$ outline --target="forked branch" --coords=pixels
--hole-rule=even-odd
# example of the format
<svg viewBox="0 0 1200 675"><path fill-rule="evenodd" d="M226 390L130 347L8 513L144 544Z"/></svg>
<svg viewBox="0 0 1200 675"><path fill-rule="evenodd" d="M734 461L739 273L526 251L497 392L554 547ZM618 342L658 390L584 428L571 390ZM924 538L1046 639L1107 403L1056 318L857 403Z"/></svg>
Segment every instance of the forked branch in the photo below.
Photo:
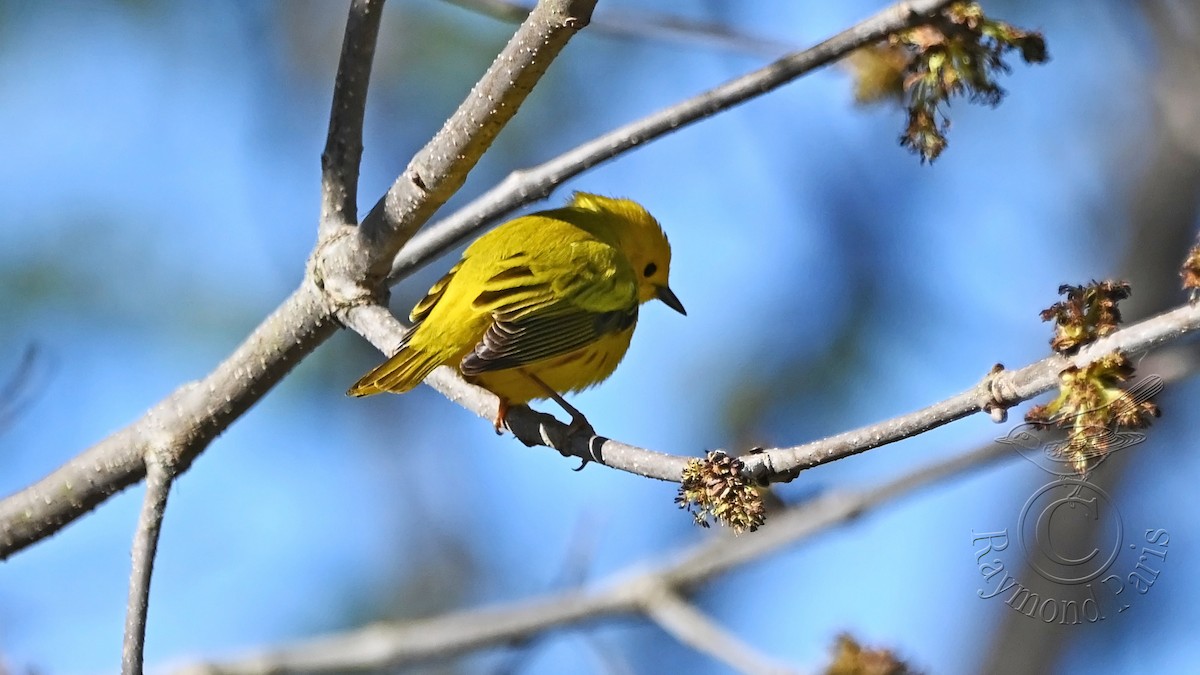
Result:
<svg viewBox="0 0 1200 675"><path fill-rule="evenodd" d="M329 139L323 160L322 221L318 243L301 285L226 359L200 381L186 383L131 424L97 443L31 486L0 501L0 560L46 537L145 476L147 452L159 453L174 470L184 472L207 445L263 396L302 359L337 330L336 315L350 305L376 301L393 256L409 235L455 190L569 38L585 25L595 0L542 0L452 119L417 156L360 227L352 226L361 137L361 113L382 0L356 0L352 5L343 57L351 62L340 65Z"/></svg>

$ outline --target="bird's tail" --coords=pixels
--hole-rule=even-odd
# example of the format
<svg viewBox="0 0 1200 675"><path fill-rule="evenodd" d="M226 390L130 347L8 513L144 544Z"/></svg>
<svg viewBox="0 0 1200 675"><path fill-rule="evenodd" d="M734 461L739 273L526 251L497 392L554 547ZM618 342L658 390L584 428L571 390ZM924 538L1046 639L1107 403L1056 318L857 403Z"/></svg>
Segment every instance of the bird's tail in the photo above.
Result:
<svg viewBox="0 0 1200 675"><path fill-rule="evenodd" d="M405 345L401 350L385 362L366 374L348 390L347 395L361 397L385 392L404 393L419 385L433 369L442 364L436 355L430 355Z"/></svg>

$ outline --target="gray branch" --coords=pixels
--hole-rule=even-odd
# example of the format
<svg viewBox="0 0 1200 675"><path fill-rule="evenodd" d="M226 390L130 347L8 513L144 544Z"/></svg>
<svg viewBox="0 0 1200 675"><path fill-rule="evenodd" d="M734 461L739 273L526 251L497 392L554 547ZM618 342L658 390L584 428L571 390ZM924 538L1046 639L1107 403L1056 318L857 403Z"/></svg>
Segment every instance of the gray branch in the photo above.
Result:
<svg viewBox="0 0 1200 675"><path fill-rule="evenodd" d="M984 377L976 386L933 405L908 414L803 445L763 450L741 457L752 476L766 481L790 482L798 472L909 438L978 412L1005 409L1053 389L1059 382L1059 374L1070 365L1084 366L1115 351L1137 353L1151 350L1200 329L1200 304L1188 304L1124 328L1093 343L1072 357L1054 355L1017 370L1004 370ZM522 406L512 406L507 417L510 431L527 446L547 446L563 454L649 478L679 482L685 465L694 458L644 449L600 436L572 430L551 416ZM449 399L485 419L494 419L499 400L490 392L467 383L454 370L442 366L424 381ZM393 353L405 328L383 307L358 307L348 317L348 324L386 354Z"/></svg>
<svg viewBox="0 0 1200 675"><path fill-rule="evenodd" d="M333 92L327 141L322 157L322 202L319 226L321 234L327 236L338 226L353 226L357 221L357 187L363 149L362 132L371 71L384 2L380 0L353 0L350 8Z"/></svg>
<svg viewBox="0 0 1200 675"><path fill-rule="evenodd" d="M793 49L791 44L743 33L719 23L703 22L678 16L617 9L611 9L602 16L593 17L589 33L596 35L673 43L725 50L755 56L770 58ZM506 0L446 0L453 4L503 21L521 22L531 10L523 4Z"/></svg>
<svg viewBox="0 0 1200 675"><path fill-rule="evenodd" d="M715 577L844 523L873 508L1014 455L1010 447L995 443L954 458L939 461L872 488L827 494L779 513L754 534L735 538L722 531L657 567L619 573L586 589L578 589L501 606L457 612L423 620L392 623L385 622L275 648L230 661L195 664L179 671L188 675L257 675L280 672L311 673L380 670L467 654L480 649L518 642L547 631L644 613L646 605L664 588L684 596Z"/></svg>
<svg viewBox="0 0 1200 675"><path fill-rule="evenodd" d="M145 456L155 452L182 473L214 438L253 405L311 351L337 330L318 288L307 282L261 323L243 343L211 373L201 380L184 384L134 422L100 441L34 484L0 501L0 560L52 534L118 492L142 479L146 473Z"/></svg>
<svg viewBox="0 0 1200 675"><path fill-rule="evenodd" d="M750 675L782 675L793 674L797 671L771 661L730 633L675 592L667 588L662 588L644 603L645 614L682 643L726 666L734 672Z"/></svg>
<svg viewBox="0 0 1200 675"><path fill-rule="evenodd" d="M158 461L151 459L147 463L146 493L139 518L131 555L132 565L122 657L122 673L129 675L140 675L143 671L144 644L147 621L150 585L162 523L174 474Z"/></svg>

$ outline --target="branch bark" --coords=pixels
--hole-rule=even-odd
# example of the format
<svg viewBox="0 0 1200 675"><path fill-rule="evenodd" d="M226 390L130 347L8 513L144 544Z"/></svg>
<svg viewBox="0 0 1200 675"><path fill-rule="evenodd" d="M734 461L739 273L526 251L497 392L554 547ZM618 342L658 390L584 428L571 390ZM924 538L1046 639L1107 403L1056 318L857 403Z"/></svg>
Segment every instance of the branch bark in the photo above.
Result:
<svg viewBox="0 0 1200 675"><path fill-rule="evenodd" d="M318 236L328 237L340 226L353 226L357 221L357 187L363 149L362 134L369 83L384 1L380 0L353 0L350 7L333 93L326 145L322 157L322 201Z"/></svg>
<svg viewBox="0 0 1200 675"><path fill-rule="evenodd" d="M122 674L140 675L143 671L144 647L148 612L150 585L162 523L174 474L159 462L152 459L147 462L146 490L131 553L132 565L122 656Z"/></svg>

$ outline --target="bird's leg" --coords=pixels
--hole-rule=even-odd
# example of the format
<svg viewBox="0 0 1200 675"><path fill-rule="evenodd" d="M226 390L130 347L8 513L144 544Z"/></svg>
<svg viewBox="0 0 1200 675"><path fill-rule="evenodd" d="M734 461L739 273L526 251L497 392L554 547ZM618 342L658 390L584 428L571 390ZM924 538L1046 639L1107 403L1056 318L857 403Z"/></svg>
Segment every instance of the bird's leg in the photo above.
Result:
<svg viewBox="0 0 1200 675"><path fill-rule="evenodd" d="M562 407L572 417L567 429L567 436L583 431L592 437L596 436L594 429L583 413L569 403L552 388L534 374L522 370L521 372L543 389L546 395ZM581 471L591 460L585 457L581 459L581 464L574 471ZM560 453L566 456L570 454L560 448Z"/></svg>
<svg viewBox="0 0 1200 675"><path fill-rule="evenodd" d="M506 425L506 420L509 408L509 401L503 397L498 397L499 399L497 415L494 421L494 430L497 435L501 435L503 427Z"/></svg>
<svg viewBox="0 0 1200 675"><path fill-rule="evenodd" d="M544 393L564 409L571 416L571 421L568 427L568 435L585 430L591 435L595 435L594 429L583 413L569 403L551 387L535 375L527 371L521 371L542 389Z"/></svg>

